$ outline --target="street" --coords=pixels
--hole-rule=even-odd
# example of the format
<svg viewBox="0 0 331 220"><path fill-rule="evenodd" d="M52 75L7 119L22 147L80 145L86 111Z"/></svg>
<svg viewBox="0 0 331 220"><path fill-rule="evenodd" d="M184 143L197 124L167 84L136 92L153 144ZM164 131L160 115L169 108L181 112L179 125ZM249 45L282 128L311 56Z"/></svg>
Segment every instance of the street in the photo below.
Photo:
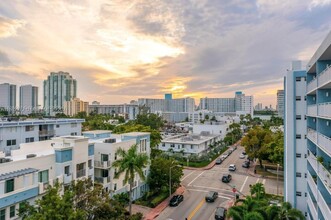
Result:
<svg viewBox="0 0 331 220"><path fill-rule="evenodd" d="M211 170L184 170L184 175L182 179L182 185L185 186L186 190L184 194L184 200L178 207L168 207L156 218L159 220L165 220L169 219L176 220L185 220L186 217L189 220L205 220L214 219L215 208L220 206L227 207L230 200L234 198L233 187L243 195L249 195L249 186L259 182L264 184L267 193L277 194L277 181L273 179L268 179L255 177L251 174L249 174L247 168L242 168L242 164L246 159L239 159L239 155L244 151L243 147L239 147L226 159L225 159L221 165L215 165ZM213 203L205 203L205 195L210 191L217 191L219 196L217 200ZM230 173L232 176L230 183L223 183L220 179L224 173ZM236 164L237 170L233 172L228 171L229 164ZM278 187L279 194L283 194L283 182L279 180ZM253 173L253 164L251 162L250 173Z"/></svg>

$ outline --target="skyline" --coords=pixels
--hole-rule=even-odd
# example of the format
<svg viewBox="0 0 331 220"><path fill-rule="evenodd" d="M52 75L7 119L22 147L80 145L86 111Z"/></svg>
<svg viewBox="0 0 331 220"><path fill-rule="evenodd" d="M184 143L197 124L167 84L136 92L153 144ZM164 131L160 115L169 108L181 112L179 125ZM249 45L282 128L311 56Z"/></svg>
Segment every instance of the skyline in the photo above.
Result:
<svg viewBox="0 0 331 220"><path fill-rule="evenodd" d="M99 101L104 104L119 104L140 98L163 98L164 93L173 93L174 98L189 96L194 98L213 97L232 97L235 91L242 91L247 95L253 95L255 104L262 102L264 106L276 105L276 92L283 87L283 77L290 66L292 60L302 60L304 64L308 62L312 55L331 28L330 23L331 0L281 1L273 1L259 0L248 3L242 0L228 2L210 1L124 1L65 1L50 2L45 0L27 1L23 4L17 0L0 2L0 81L19 85L31 84L42 88L42 80L46 79L50 72L66 71L70 73L78 82L78 97L85 101Z"/></svg>

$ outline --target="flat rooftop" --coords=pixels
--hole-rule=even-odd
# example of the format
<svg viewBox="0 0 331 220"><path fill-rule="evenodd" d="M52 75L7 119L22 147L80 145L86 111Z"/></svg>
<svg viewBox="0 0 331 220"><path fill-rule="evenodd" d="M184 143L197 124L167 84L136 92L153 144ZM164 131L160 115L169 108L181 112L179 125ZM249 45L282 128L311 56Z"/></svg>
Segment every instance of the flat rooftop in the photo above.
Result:
<svg viewBox="0 0 331 220"><path fill-rule="evenodd" d="M161 141L161 143L169 143L186 144L201 144L214 138L219 136L221 135L216 135L212 134L206 135L206 136L198 134L188 134L190 135L183 136L177 137L179 136L170 137L166 138Z"/></svg>
<svg viewBox="0 0 331 220"><path fill-rule="evenodd" d="M20 126L34 125L47 124L57 124L76 123L81 123L85 122L85 119L75 119L69 118L71 119L66 118L52 119L47 118L39 119L16 119L0 118L0 127Z"/></svg>
<svg viewBox="0 0 331 220"><path fill-rule="evenodd" d="M81 133L83 134L99 134L110 133L113 131L107 130L94 130L90 131L85 131Z"/></svg>

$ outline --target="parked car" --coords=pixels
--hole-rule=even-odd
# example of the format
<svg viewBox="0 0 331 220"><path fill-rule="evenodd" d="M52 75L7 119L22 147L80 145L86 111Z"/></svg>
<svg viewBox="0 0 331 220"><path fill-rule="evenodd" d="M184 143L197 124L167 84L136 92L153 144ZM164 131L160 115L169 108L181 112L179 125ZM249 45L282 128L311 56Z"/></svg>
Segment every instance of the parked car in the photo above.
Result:
<svg viewBox="0 0 331 220"><path fill-rule="evenodd" d="M242 167L247 168L249 168L250 164L248 161L244 161L246 162L243 162Z"/></svg>
<svg viewBox="0 0 331 220"><path fill-rule="evenodd" d="M169 204L169 206L177 206L183 201L184 197L183 195L174 195L170 201Z"/></svg>
<svg viewBox="0 0 331 220"><path fill-rule="evenodd" d="M220 159L223 161L228 157L224 155L221 155Z"/></svg>
<svg viewBox="0 0 331 220"><path fill-rule="evenodd" d="M229 167L229 171L235 171L236 170L236 166L234 164L230 164Z"/></svg>
<svg viewBox="0 0 331 220"><path fill-rule="evenodd" d="M223 207L217 207L215 213L215 220L225 220L226 218L227 213L227 209Z"/></svg>
<svg viewBox="0 0 331 220"><path fill-rule="evenodd" d="M244 154L240 154L239 158L242 159L244 159L246 156Z"/></svg>
<svg viewBox="0 0 331 220"><path fill-rule="evenodd" d="M222 163L222 159L221 158L217 158L215 162L215 164L221 164Z"/></svg>
<svg viewBox="0 0 331 220"><path fill-rule="evenodd" d="M232 177L230 174L223 174L222 179L221 178L222 182L227 183L229 183L231 181Z"/></svg>
<svg viewBox="0 0 331 220"><path fill-rule="evenodd" d="M212 191L208 192L208 193L205 197L206 202L214 202L218 197L218 192Z"/></svg>

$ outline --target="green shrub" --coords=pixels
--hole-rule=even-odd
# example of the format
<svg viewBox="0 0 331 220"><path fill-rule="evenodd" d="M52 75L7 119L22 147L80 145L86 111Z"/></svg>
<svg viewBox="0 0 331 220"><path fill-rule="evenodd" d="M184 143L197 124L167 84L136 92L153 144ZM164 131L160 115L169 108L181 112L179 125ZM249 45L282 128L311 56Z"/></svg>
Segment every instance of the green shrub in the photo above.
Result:
<svg viewBox="0 0 331 220"><path fill-rule="evenodd" d="M154 198L151 202L151 207L153 208L155 207L163 201L168 197L168 194L162 193L164 194L161 194Z"/></svg>

